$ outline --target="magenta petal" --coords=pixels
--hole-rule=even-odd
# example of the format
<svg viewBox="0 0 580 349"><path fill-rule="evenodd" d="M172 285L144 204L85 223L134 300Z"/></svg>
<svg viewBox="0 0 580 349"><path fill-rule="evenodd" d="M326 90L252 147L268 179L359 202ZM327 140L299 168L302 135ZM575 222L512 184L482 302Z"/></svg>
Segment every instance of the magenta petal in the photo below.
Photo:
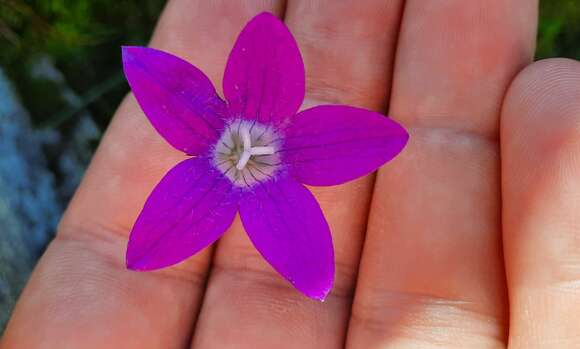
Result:
<svg viewBox="0 0 580 349"><path fill-rule="evenodd" d="M269 263L298 289L306 295L314 299L323 300L332 288L334 276L334 256L332 242L329 227L317 202L311 193L302 185L289 178L257 184L242 200L240 204L240 215L245 229L256 248Z"/></svg>
<svg viewBox="0 0 580 349"><path fill-rule="evenodd" d="M222 119L226 109L225 103L220 99L209 79L198 69L184 60L163 51L144 47L123 47L123 66L126 77L136 98L147 117L158 132L173 146L179 150L191 155L203 153L220 135L224 123Z"/></svg>
<svg viewBox="0 0 580 349"><path fill-rule="evenodd" d="M234 114L244 118L277 125L296 113L303 100L305 91L305 75L303 62L297 44L289 31L283 23L273 15L268 13L263 13L253 18L245 27L239 36L230 54L224 74L223 87L225 96Z"/></svg>
<svg viewBox="0 0 580 349"><path fill-rule="evenodd" d="M229 226L236 215L238 204L238 194L229 181L214 169L205 158L192 158L182 162L169 171L151 193L132 230L127 249L126 259L127 267L134 270L148 270L160 268L177 263L194 254L217 240Z"/></svg>
<svg viewBox="0 0 580 349"><path fill-rule="evenodd" d="M292 176L300 182L310 185L323 186L340 184L372 172L397 155L405 146L409 137L404 128L394 121L380 114L366 110L347 106L330 105L311 108L299 113L285 131L285 139L280 153Z"/></svg>

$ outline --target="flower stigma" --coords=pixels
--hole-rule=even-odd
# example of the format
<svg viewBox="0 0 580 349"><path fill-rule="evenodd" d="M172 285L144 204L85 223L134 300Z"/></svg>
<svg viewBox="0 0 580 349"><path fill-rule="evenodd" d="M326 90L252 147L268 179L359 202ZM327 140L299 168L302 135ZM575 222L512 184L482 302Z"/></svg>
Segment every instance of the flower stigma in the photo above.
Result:
<svg viewBox="0 0 580 349"><path fill-rule="evenodd" d="M236 120L227 126L217 143L214 149L214 165L228 178L236 185L242 187L249 187L261 181L271 178L275 173L279 166L280 158L277 152L279 145L279 136L275 131L268 127L255 121L241 120Z"/></svg>

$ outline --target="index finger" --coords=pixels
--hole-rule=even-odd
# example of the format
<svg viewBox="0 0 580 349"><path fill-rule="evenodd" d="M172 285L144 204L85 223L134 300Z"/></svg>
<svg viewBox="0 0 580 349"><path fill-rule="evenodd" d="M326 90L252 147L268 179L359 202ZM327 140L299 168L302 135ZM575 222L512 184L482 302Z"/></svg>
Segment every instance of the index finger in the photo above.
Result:
<svg viewBox="0 0 580 349"><path fill-rule="evenodd" d="M139 273L125 271L124 252L128 233L149 192L167 170L181 160L183 155L169 146L153 129L131 95L121 105L103 139L82 183L62 220L58 234L41 260L19 302L7 329L2 343L4 348L141 348L145 342L149 348L164 348L187 347L205 285L205 277L211 250L201 253L176 267L157 272ZM247 20L260 11L279 11L282 3L253 0L241 2L221 1L185 1L173 0L166 6L151 45L181 56L193 63L209 75L215 86L221 86L221 77L228 52L239 30Z"/></svg>

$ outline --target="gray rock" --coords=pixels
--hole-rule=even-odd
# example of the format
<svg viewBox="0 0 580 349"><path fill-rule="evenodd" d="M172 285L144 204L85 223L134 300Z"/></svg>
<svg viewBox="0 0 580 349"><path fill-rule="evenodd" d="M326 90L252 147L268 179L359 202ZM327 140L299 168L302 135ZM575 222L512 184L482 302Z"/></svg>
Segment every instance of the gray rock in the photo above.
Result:
<svg viewBox="0 0 580 349"><path fill-rule="evenodd" d="M64 134L57 130L39 130L32 127L29 115L19 101L10 82L0 68L0 264L0 335L3 330L16 301L34 266L48 243L52 238L63 209L76 188L92 155L91 141L100 138L100 132L86 111L79 114L71 130ZM58 83L60 93L71 107L78 106L81 101L66 84L62 75L47 58L38 61L32 73L38 76ZM53 171L48 167L48 162L57 164L57 169Z"/></svg>
<svg viewBox="0 0 580 349"><path fill-rule="evenodd" d="M39 255L55 229L62 207L58 202L54 182L54 176L47 168L42 148L44 144L52 143L58 135L53 131L34 131L31 127L28 114L20 104L11 86L2 70L0 70L0 141L0 226L2 230L0 237L0 328L3 328L16 299Z"/></svg>

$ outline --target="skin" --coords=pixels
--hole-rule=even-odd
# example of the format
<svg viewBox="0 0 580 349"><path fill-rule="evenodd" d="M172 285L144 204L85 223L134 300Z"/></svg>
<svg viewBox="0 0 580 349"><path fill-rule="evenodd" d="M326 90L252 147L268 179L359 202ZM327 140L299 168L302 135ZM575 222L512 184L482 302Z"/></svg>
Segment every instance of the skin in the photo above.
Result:
<svg viewBox="0 0 580 349"><path fill-rule="evenodd" d="M237 220L218 244L174 267L142 274L124 269L124 254L129 230L152 187L183 156L156 134L130 94L120 106L52 242L39 263L18 304L0 344L0 348L336 348L580 348L580 219L580 140L580 62L558 59L532 63L538 6L534 0L465 1L461 0L278 1L174 0L168 3L150 45L184 57L208 74L219 89L227 55L241 27L256 13L267 10L283 17L302 50L307 72L307 105L343 103L384 111L408 127L412 139L401 155L375 174L341 186L313 189L331 225L336 251L336 285L324 304L300 295L267 265L252 246Z"/></svg>

